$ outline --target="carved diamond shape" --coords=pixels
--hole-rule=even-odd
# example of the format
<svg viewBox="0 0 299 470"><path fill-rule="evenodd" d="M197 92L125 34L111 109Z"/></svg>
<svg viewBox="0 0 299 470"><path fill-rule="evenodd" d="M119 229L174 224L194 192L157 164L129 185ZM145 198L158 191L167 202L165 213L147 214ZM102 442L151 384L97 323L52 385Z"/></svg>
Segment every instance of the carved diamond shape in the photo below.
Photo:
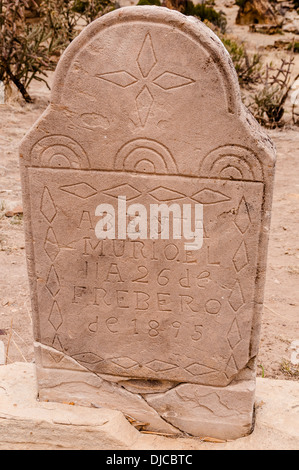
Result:
<svg viewBox="0 0 299 470"><path fill-rule="evenodd" d="M239 344L242 339L239 329L238 324L236 319L235 319L232 324L227 336L228 340L229 343L232 349L233 349Z"/></svg>
<svg viewBox="0 0 299 470"><path fill-rule="evenodd" d="M77 183L79 184L70 185L59 188L63 191L78 197L82 199L87 199L97 194L97 190L88 184L86 183Z"/></svg>
<svg viewBox="0 0 299 470"><path fill-rule="evenodd" d="M127 357L119 357L121 358L116 358L112 360L112 362L121 367L125 369L129 369L139 364L138 363L138 362Z"/></svg>
<svg viewBox="0 0 299 470"><path fill-rule="evenodd" d="M54 362L58 364L59 363L64 359L64 355L59 353L60 352L54 351L48 352L48 353L50 357L54 360ZM59 339L58 338L59 344L59 345L58 349L62 349L62 346ZM53 346L54 348L54 343ZM57 349L56 347L55 349ZM55 339L54 340L55 342Z"/></svg>
<svg viewBox="0 0 299 470"><path fill-rule="evenodd" d="M233 258L233 261L236 271L239 272L249 263L248 255L246 245L244 241L243 240L240 246L235 254Z"/></svg>
<svg viewBox="0 0 299 470"><path fill-rule="evenodd" d="M144 86L144 87L138 95L136 99L136 103L139 117L142 125L143 126L146 124L149 114L151 108L154 100L147 86Z"/></svg>
<svg viewBox="0 0 299 470"><path fill-rule="evenodd" d="M54 261L58 255L60 250L55 234L52 228L49 228L47 234L44 247L46 252L51 260Z"/></svg>
<svg viewBox="0 0 299 470"><path fill-rule="evenodd" d="M236 225L243 235L246 232L251 222L247 203L244 197L243 197L239 205L237 212L237 214L234 221Z"/></svg>
<svg viewBox="0 0 299 470"><path fill-rule="evenodd" d="M163 361L155 360L146 364L146 367L156 372L161 372L173 369L178 367L177 365L171 364Z"/></svg>
<svg viewBox="0 0 299 470"><path fill-rule="evenodd" d="M48 278L46 284L47 287L52 296L55 297L58 293L60 289L60 284L58 276L54 267L53 265L50 270Z"/></svg>
<svg viewBox="0 0 299 470"><path fill-rule="evenodd" d="M164 72L163 74L154 79L153 83L157 85L161 88L165 90L173 89L178 88L194 83L194 80L175 73L169 72Z"/></svg>
<svg viewBox="0 0 299 470"><path fill-rule="evenodd" d="M195 363L192 364L185 368L189 373L195 376L200 375L211 374L209 373L215 372L215 370L211 368L205 366L201 364Z"/></svg>
<svg viewBox="0 0 299 470"><path fill-rule="evenodd" d="M78 362L86 363L87 364L96 364L104 360L103 359L103 358L91 352L87 352L78 354L72 356L72 358Z"/></svg>
<svg viewBox="0 0 299 470"><path fill-rule="evenodd" d="M225 373L227 376L229 378L236 374L238 371L238 369L234 356L232 355L229 360L227 364L227 366L225 370Z"/></svg>
<svg viewBox="0 0 299 470"><path fill-rule="evenodd" d="M112 83L123 88L130 86L138 81L138 79L131 74L125 71L119 71L115 72L107 73L104 74L96 75L96 77Z"/></svg>
<svg viewBox="0 0 299 470"><path fill-rule="evenodd" d="M233 289L232 290L228 300L230 304L234 311L238 311L244 304L245 303L241 287L239 280L235 284Z"/></svg>
<svg viewBox="0 0 299 470"><path fill-rule="evenodd" d="M127 200L131 200L136 198L140 196L141 192L135 189L135 188L128 184L123 184L104 191L103 193L107 195L112 197L117 198L121 196L126 197Z"/></svg>
<svg viewBox="0 0 299 470"><path fill-rule="evenodd" d="M62 317L61 312L58 305L56 301L55 301L52 308L49 318L49 322L52 324L53 328L57 331L61 326L63 322L63 318Z"/></svg>
<svg viewBox="0 0 299 470"><path fill-rule="evenodd" d="M202 204L216 204L221 202L225 202L231 199L227 196L219 192L208 189L204 189L199 192L193 195L192 199Z"/></svg>
<svg viewBox="0 0 299 470"><path fill-rule="evenodd" d="M137 61L138 65L143 76L145 79L149 74L150 72L156 64L157 62L150 34L148 33L145 38L144 42L138 56Z"/></svg>
<svg viewBox="0 0 299 470"><path fill-rule="evenodd" d="M54 219L57 213L55 205L50 193L47 187L44 190L41 203L41 211L42 213L49 223L51 223Z"/></svg>
<svg viewBox="0 0 299 470"><path fill-rule="evenodd" d="M52 347L57 350L63 351L63 347L58 335L56 334L53 341Z"/></svg>
<svg viewBox="0 0 299 470"><path fill-rule="evenodd" d="M161 186L160 186L149 192L150 195L159 202L163 202L176 200L181 199L186 197L186 196L180 193Z"/></svg>

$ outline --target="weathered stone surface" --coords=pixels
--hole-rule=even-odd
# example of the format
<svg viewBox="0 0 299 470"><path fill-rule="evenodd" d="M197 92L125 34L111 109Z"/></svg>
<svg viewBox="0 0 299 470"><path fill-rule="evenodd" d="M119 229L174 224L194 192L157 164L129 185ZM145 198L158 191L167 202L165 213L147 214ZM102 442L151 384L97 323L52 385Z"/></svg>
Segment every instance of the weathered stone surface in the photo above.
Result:
<svg viewBox="0 0 299 470"><path fill-rule="evenodd" d="M295 34L299 34L299 16L297 12L295 11L294 11L286 14L284 18L284 23L282 27L283 31L288 32L294 33Z"/></svg>
<svg viewBox="0 0 299 470"><path fill-rule="evenodd" d="M90 409L66 404L41 402L36 400L35 368L33 364L17 363L0 367L0 450L57 450L61 449L80 450L167 450L298 450L299 442L298 416L299 382L257 378L256 419L255 431L249 436L227 443L207 443L195 438L169 438L153 435L143 435L131 426L121 413L110 409Z"/></svg>
<svg viewBox="0 0 299 470"><path fill-rule="evenodd" d="M255 381L243 381L238 383L234 383L224 388L203 386L192 384L183 384L163 394L152 394L145 397L150 406L155 409L167 421L188 434L200 437L211 436L220 439L235 439L250 434L252 427L252 412L254 405L254 399Z"/></svg>
<svg viewBox="0 0 299 470"><path fill-rule="evenodd" d="M165 392L173 388L177 385L176 383L167 381L147 380L135 380L131 380L121 381L117 383L130 392L144 394Z"/></svg>
<svg viewBox="0 0 299 470"><path fill-rule="evenodd" d="M236 24L260 24L258 23L267 24L276 24L277 20L275 12L271 4L268 0L246 0L240 8L236 20Z"/></svg>
<svg viewBox="0 0 299 470"><path fill-rule="evenodd" d="M91 409L64 404L38 403L35 376L35 369L33 364L16 363L9 366L0 366L0 449L19 448L32 449L55 448L62 449L73 448L82 449L95 448L95 442L98 449L127 449L134 445L139 434L128 422L120 412L106 409Z"/></svg>
<svg viewBox="0 0 299 470"><path fill-rule="evenodd" d="M49 400L63 403L68 402L83 406L101 407L119 410L130 417L134 418L145 425L145 429L170 434L180 434L180 431L173 426L167 423L146 401L139 393L132 393L117 383L110 382L92 373L87 370L79 371L69 365L72 360L70 359L66 370L61 370L57 368L48 369L37 366L37 375L39 387L39 400ZM67 361L67 358L62 359Z"/></svg>
<svg viewBox="0 0 299 470"><path fill-rule="evenodd" d="M67 50L58 66L50 106L23 141L21 148L21 167L24 192L28 265L32 292L39 389L42 399L102 404L119 409L149 423L151 429L177 432L173 425L166 423L142 396L158 392L173 397L173 387L180 383L206 386L207 395L213 387L225 388L235 381L244 381L244 390L247 395L247 381L254 380L255 372L252 366L258 350L270 220L275 153L271 141L265 136L242 104L236 75L226 50L211 30L197 20L163 8L153 7L132 7L118 10L103 17L86 28ZM99 221L95 211L100 203L117 205L118 196L126 197L127 205L140 204L147 208L152 204L176 204L182 212L184 205L203 204L204 237L202 249L193 251L171 233L169 239L131 239L125 234L116 239L98 240L95 231ZM251 428L253 412L253 389L251 399L246 398L244 432ZM193 402L186 407L186 414L194 406ZM202 429L198 408L198 429Z"/></svg>

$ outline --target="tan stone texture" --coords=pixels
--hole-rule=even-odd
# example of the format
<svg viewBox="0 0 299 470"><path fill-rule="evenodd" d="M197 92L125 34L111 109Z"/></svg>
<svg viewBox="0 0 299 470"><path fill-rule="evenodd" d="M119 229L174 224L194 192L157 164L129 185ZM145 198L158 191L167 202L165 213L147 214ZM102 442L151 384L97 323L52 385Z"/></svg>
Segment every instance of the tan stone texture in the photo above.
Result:
<svg viewBox="0 0 299 470"><path fill-rule="evenodd" d="M298 414L299 390L299 382L257 378L256 417L255 431L250 436L225 443L214 443L204 435L200 438L176 438L140 433L129 423L119 411L103 408L85 408L68 404L48 403L36 400L37 392L35 376L35 368L33 364L16 363L0 367L0 450L60 450L64 449L77 450L153 450L192 450L298 450L299 444Z"/></svg>
<svg viewBox="0 0 299 470"><path fill-rule="evenodd" d="M129 7L109 13L86 28L67 50L58 65L50 106L21 144L21 166L24 195L29 276L31 284L39 391L41 399L101 405L115 408L149 423L148 429L174 433L183 432L199 436L205 428L215 437L237 438L248 433L252 427L256 354L258 349L270 220L275 153L271 142L242 104L236 75L226 50L213 32L199 21L160 7ZM95 233L97 218L94 211L99 204L117 204L117 196L126 196L128 204L175 204L179 205L201 203L204 208L204 243L200 251L186 251L182 240L97 240Z"/></svg>

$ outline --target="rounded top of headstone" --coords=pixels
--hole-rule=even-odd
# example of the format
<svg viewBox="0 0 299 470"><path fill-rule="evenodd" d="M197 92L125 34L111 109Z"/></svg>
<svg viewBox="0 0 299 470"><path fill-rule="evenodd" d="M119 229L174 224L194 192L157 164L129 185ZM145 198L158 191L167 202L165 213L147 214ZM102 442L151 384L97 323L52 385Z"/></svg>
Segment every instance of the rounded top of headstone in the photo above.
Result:
<svg viewBox="0 0 299 470"><path fill-rule="evenodd" d="M105 15L92 23L75 39L62 56L56 71L50 106L25 139L21 147L22 160L26 166L61 168L89 169L154 174L175 174L252 181L265 181L268 174L272 174L275 156L272 143L261 131L254 119L242 104L237 76L229 55L219 38L201 21L166 8L138 6L121 8Z"/></svg>
<svg viewBox="0 0 299 470"><path fill-rule="evenodd" d="M236 113L241 102L237 77L229 54L216 34L202 22L193 16L186 16L177 11L155 6L135 6L121 8L107 14L96 20L83 30L79 37L75 39L65 52L58 66L52 96L52 103L60 103L67 91L66 79L68 74L78 72L78 53L82 55L86 54L96 62L96 57L105 54L106 38L114 51L111 55L121 54L126 61L130 55L135 59L143 79L150 78L151 73L159 65L159 56L163 55L166 64L173 54L180 63L183 59L180 55L188 57L188 52L192 50L192 43L203 50L207 62L206 67L212 61L222 79L221 92L229 113ZM154 84L167 90L187 85L188 77L184 77L180 80L174 77L175 72L167 71L169 76L154 77ZM125 88L135 83L138 78L128 71L115 70L120 74L114 77L106 75L106 80ZM139 47L138 56L134 57L134 46ZM113 30L113 33L105 35L106 30ZM185 67L191 66L190 62L186 61ZM182 41L185 36L190 41ZM183 43L177 45L177 41Z"/></svg>

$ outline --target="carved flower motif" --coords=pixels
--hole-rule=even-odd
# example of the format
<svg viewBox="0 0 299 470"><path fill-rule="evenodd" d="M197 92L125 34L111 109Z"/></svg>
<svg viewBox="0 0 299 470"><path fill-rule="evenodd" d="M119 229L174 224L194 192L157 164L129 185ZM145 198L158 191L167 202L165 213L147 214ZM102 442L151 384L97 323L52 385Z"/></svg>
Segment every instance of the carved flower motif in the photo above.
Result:
<svg viewBox="0 0 299 470"><path fill-rule="evenodd" d="M154 96L150 89L153 84L166 91L176 89L194 83L194 80L174 72L166 71L152 79L149 78L150 73L152 72L158 62L150 33L147 33L137 58L137 63L142 77L140 79L136 77L131 73L125 70L115 71L97 75L97 78L107 81L121 88L127 88L138 83L142 80L146 83L136 96L135 100L139 118L142 127L145 126L149 116L150 111L154 102Z"/></svg>

